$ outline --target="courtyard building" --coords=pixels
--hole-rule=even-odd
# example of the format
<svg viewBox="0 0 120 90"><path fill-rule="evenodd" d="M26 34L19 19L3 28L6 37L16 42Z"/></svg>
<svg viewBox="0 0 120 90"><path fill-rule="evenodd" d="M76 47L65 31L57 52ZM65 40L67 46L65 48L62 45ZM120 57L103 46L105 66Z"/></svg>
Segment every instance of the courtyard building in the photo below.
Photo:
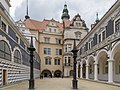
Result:
<svg viewBox="0 0 120 90"><path fill-rule="evenodd" d="M10 0L0 0L0 86L1 86L13 83L19 81L24 80L28 80L29 78L30 73L29 68L29 62L30 58L29 56L29 52L27 48L28 46L29 48L29 43L27 39L24 37L19 28L16 27L15 24L14 20L11 17L9 13L9 9L11 5L10 4ZM38 54L36 53L35 52L34 63L34 70L35 78L40 76L40 58Z"/></svg>
<svg viewBox="0 0 120 90"><path fill-rule="evenodd" d="M70 17L69 12L67 8L67 6L65 3L63 10L61 18L62 19L62 23L53 19L49 20L44 19L43 21L40 21L32 19L27 15L27 19L26 16L24 21L22 21L20 20L16 22L16 24L22 31L23 27L21 27L20 26L21 22L23 25L21 26L25 26L24 29L25 28L29 29L30 33L35 36L35 45L36 49L39 54L41 61L41 75L45 77L60 77L64 76L65 77L69 77L73 75L73 60L71 51L73 47L73 40L76 39L78 44L88 32L88 29L86 25L84 20L82 20L80 15L78 14L70 20Z"/></svg>
<svg viewBox="0 0 120 90"><path fill-rule="evenodd" d="M78 53L78 58L77 56L78 63L77 67L79 67L79 71L80 78L84 78L88 79L99 80L106 81L110 83L115 82L120 82L120 0L117 0L115 4L111 7L101 19L95 24L94 25L90 31L83 39L78 45L79 52Z"/></svg>

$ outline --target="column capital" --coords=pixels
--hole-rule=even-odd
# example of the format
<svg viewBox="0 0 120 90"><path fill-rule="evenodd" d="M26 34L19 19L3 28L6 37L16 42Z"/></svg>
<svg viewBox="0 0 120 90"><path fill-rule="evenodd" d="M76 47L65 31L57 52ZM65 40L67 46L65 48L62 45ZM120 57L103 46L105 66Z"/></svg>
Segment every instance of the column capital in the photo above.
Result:
<svg viewBox="0 0 120 90"><path fill-rule="evenodd" d="M98 62L94 62L94 65L98 65Z"/></svg>
<svg viewBox="0 0 120 90"><path fill-rule="evenodd" d="M115 61L113 60L115 59L109 59L106 61L111 62Z"/></svg>
<svg viewBox="0 0 120 90"><path fill-rule="evenodd" d="M86 67L89 67L88 63L87 65L86 63Z"/></svg>

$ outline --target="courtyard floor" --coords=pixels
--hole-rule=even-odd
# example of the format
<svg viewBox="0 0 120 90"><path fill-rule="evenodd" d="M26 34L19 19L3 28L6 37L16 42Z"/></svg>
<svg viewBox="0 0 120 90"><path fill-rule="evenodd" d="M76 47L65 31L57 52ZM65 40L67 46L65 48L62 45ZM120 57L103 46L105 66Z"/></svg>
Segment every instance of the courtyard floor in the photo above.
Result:
<svg viewBox="0 0 120 90"><path fill-rule="evenodd" d="M36 79L35 82L35 90L73 90L72 87L72 78L62 78L64 79L60 78L46 78L42 79ZM101 83L94 82L85 80L80 80L79 78L78 83L78 90L120 90L120 87L111 85L109 85ZM23 81L12 85L6 86L2 88L0 88L0 90L28 90L28 81Z"/></svg>

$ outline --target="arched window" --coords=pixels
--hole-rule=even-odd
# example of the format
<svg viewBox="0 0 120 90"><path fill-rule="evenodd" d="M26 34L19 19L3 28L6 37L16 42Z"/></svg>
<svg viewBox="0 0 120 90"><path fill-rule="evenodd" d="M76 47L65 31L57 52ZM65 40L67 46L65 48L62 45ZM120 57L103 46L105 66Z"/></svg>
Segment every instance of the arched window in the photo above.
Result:
<svg viewBox="0 0 120 90"><path fill-rule="evenodd" d="M11 54L10 49L8 45L5 41L0 41L0 58L1 58L11 61Z"/></svg>
<svg viewBox="0 0 120 90"><path fill-rule="evenodd" d="M20 64L21 64L21 56L19 51L17 50L15 50L14 55L14 62Z"/></svg>

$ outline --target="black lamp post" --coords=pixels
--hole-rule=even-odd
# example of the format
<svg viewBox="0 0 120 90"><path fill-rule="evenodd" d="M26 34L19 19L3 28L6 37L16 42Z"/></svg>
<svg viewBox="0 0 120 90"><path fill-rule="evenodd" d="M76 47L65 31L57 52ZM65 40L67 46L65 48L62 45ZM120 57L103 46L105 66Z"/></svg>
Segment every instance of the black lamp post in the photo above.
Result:
<svg viewBox="0 0 120 90"><path fill-rule="evenodd" d="M74 38L74 43L73 50L71 52L73 53L74 63L73 75L72 86L73 84L73 89L77 89L77 83L78 81L76 75L76 68L77 60L76 62L77 54L78 50L77 49L75 40Z"/></svg>
<svg viewBox="0 0 120 90"><path fill-rule="evenodd" d="M33 65L34 62L33 59L34 54L33 54L35 50L35 48L33 46L33 37L31 36L30 48L29 46L28 48L30 52L30 75L29 86L29 90L34 90L34 78Z"/></svg>

